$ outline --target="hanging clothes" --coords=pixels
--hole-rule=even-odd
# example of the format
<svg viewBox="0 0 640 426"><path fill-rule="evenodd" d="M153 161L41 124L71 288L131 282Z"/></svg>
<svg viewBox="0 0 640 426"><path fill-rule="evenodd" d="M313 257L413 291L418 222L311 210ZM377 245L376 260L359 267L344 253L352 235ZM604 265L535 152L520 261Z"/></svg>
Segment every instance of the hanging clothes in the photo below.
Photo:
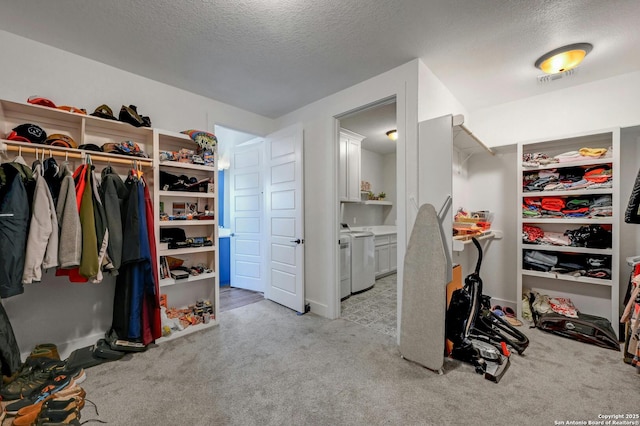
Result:
<svg viewBox="0 0 640 426"><path fill-rule="evenodd" d="M131 315L131 305L137 306L137 302L133 302L135 292L134 288L139 279L137 266L140 261L139 219L138 202L138 192L135 182L130 175L124 183L128 194L123 205L122 214L123 235L128 237L127 243L123 244L121 266L116 281L116 286L114 296L112 327L119 339L135 339L141 336L130 335L130 322L132 317L136 319L135 315Z"/></svg>
<svg viewBox="0 0 640 426"><path fill-rule="evenodd" d="M82 235L80 219L77 204L75 186L72 174L68 167L67 163L60 168L60 175L61 181L59 195L56 208L60 236L59 241L59 267L67 269L76 268L80 265L82 250Z"/></svg>
<svg viewBox="0 0 640 426"><path fill-rule="evenodd" d="M19 348L10 321L2 304L0 304L0 374L8 377L11 376L18 371L21 365L21 358Z"/></svg>
<svg viewBox="0 0 640 426"><path fill-rule="evenodd" d="M0 166L0 254L0 298L6 298L24 293L22 281L25 262L25 252L31 211L30 210L30 196L29 192L34 183L28 172L14 163L5 163Z"/></svg>
<svg viewBox="0 0 640 426"><path fill-rule="evenodd" d="M108 254L113 265L111 272L112 275L117 275L121 265L122 255L123 236L122 217L121 211L127 197L128 193L123 181L111 166L107 166L101 173L102 181L100 188L100 192L104 207L109 235Z"/></svg>
<svg viewBox="0 0 640 426"><path fill-rule="evenodd" d="M153 204L146 180L143 180L144 186L145 209L147 228L147 236L150 248L152 269L154 281L153 292L149 294L148 301L150 312L148 316L151 322L151 336L152 340L158 339L162 336L161 313L160 304L159 271L157 261L157 256L155 232L155 218L153 208Z"/></svg>
<svg viewBox="0 0 640 426"><path fill-rule="evenodd" d="M51 268L58 266L58 222L54 203L48 186L42 174L42 166L40 162L35 162L33 173L35 181L35 187L30 224L25 253L25 263L22 280L23 284L29 284L33 282L40 282L42 278L42 271Z"/></svg>
<svg viewBox="0 0 640 426"><path fill-rule="evenodd" d="M95 229L97 242L98 258L98 271L96 275L92 280L93 283L100 283L103 278L102 270L108 271L113 270L113 265L108 255L107 250L109 244L110 234L107 224L106 215L100 194L101 190L100 189L92 168L90 180L92 187L92 199L94 214Z"/></svg>
<svg viewBox="0 0 640 426"><path fill-rule="evenodd" d="M124 243L122 254L122 262L116 282L116 292L114 298L114 312L112 328L119 337L147 345L161 336L161 330L157 276L155 257L154 219L150 196L143 180L133 173L125 182L125 187L129 190L129 195L123 207L123 233L131 238Z"/></svg>

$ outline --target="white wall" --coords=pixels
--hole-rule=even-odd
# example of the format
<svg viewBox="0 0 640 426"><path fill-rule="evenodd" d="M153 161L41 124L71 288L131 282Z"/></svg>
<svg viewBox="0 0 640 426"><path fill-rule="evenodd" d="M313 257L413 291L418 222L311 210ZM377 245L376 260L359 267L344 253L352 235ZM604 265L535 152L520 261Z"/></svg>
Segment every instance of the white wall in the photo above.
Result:
<svg viewBox="0 0 640 426"><path fill-rule="evenodd" d="M313 103L280 118L279 127L299 122L303 123L305 143L305 296L313 312L331 318L339 316L339 297L338 244L339 205L337 192L338 164L337 121L334 117L386 98L397 96L397 118L399 137L397 143L398 171L398 226L405 226L404 172L405 154L405 144L415 146L417 125L418 59ZM406 247L405 233L398 232L398 247ZM403 272L399 271L398 278L401 283Z"/></svg>
<svg viewBox="0 0 640 426"><path fill-rule="evenodd" d="M30 95L45 96L60 105L72 105L92 112L98 106L105 103L111 107L116 115L123 104L135 104L140 113L151 117L153 127L176 131L194 128L213 131L213 123L259 135L266 135L274 130L274 120L195 94L161 83L52 47L0 30L1 55L4 59L0 82L0 98L24 103Z"/></svg>
<svg viewBox="0 0 640 426"><path fill-rule="evenodd" d="M361 151L361 180L370 182L371 186L371 191L376 195L384 190L384 177L381 172L383 169L383 156L375 152L363 149Z"/></svg>
<svg viewBox="0 0 640 426"><path fill-rule="evenodd" d="M117 113L122 104L136 104L141 114L150 116L154 127L177 131L192 128L212 130L215 122L257 134L268 134L275 128L273 120L191 93L5 32L0 30L0 51L4 61L0 76L0 98L24 103L31 94L47 97L57 103L86 108L91 112L100 104L106 103ZM29 352L37 342L57 342L62 356L67 356L73 349L94 343L111 325L114 279L108 278L100 285L86 284L69 284L66 279L54 277L49 271L41 284L26 285L24 294L3 300L23 355Z"/></svg>
<svg viewBox="0 0 640 426"><path fill-rule="evenodd" d="M546 94L471 112L468 122L474 133L490 147L505 145L537 139L555 139L564 135L615 127L626 127L640 124L640 71L569 88Z"/></svg>

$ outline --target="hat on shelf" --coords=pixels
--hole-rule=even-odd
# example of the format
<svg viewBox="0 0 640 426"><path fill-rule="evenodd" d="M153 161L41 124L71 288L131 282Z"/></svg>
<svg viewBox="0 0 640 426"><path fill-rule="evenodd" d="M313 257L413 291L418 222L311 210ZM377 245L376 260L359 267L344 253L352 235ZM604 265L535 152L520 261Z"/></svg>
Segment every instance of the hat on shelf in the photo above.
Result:
<svg viewBox="0 0 640 426"><path fill-rule="evenodd" d="M28 103L52 108L57 108L54 102L46 98L38 96L30 96L27 101Z"/></svg>
<svg viewBox="0 0 640 426"><path fill-rule="evenodd" d="M81 108L77 108L73 106L63 105L56 108L58 109L74 113L78 114L85 115L87 114L86 110Z"/></svg>
<svg viewBox="0 0 640 426"><path fill-rule="evenodd" d="M43 144L47 138L47 134L41 127L34 124L29 123L25 123L18 126L12 129L13 131L8 135L6 139L15 141L28 142L34 143Z"/></svg>
<svg viewBox="0 0 640 426"><path fill-rule="evenodd" d="M115 120L117 121L117 119L113 114L113 112L109 106L105 104L102 104L96 108L94 112L89 115L93 116L106 119Z"/></svg>
<svg viewBox="0 0 640 426"><path fill-rule="evenodd" d="M45 144L53 146L59 146L69 148L78 148L78 144L74 140L74 139L67 135L61 134L52 134L45 140Z"/></svg>
<svg viewBox="0 0 640 426"><path fill-rule="evenodd" d="M90 151L102 152L102 148L97 145L93 144L83 144L77 147L80 149Z"/></svg>
<svg viewBox="0 0 640 426"><path fill-rule="evenodd" d="M119 143L107 143L103 144L102 149L103 152L134 156L139 157L147 158L147 156L137 143L130 141L124 141Z"/></svg>
<svg viewBox="0 0 640 426"><path fill-rule="evenodd" d="M208 150L213 151L217 144L217 140L216 136L212 133L204 131L194 129L191 129L180 132L187 135L195 142L204 150Z"/></svg>
<svg viewBox="0 0 640 426"><path fill-rule="evenodd" d="M130 105L128 106L122 105L119 115L119 121L125 122L130 124L136 127L151 127L151 121L149 117L140 115L137 111L137 107L134 105Z"/></svg>

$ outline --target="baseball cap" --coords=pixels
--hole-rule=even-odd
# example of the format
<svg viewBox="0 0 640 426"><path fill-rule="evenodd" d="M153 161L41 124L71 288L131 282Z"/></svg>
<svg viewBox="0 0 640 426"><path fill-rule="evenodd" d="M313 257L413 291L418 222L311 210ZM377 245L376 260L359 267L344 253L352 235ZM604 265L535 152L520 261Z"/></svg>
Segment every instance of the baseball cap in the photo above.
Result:
<svg viewBox="0 0 640 426"><path fill-rule="evenodd" d="M102 148L97 145L93 144L84 144L77 147L79 148L79 149L92 151L101 152L102 152Z"/></svg>
<svg viewBox="0 0 640 426"><path fill-rule="evenodd" d="M46 145L56 146L60 146L70 148L78 148L77 143L70 136L62 134L51 134L45 141Z"/></svg>
<svg viewBox="0 0 640 426"><path fill-rule="evenodd" d="M31 104L39 105L52 108L57 108L54 102L46 98L38 96L32 96L28 98L27 102Z"/></svg>
<svg viewBox="0 0 640 426"><path fill-rule="evenodd" d="M64 105L62 106L58 106L57 109L63 110L74 113L85 115L87 114L86 110L81 108L77 108L73 106Z"/></svg>
<svg viewBox="0 0 640 426"><path fill-rule="evenodd" d="M30 123L26 123L18 126L12 129L13 130L7 137L8 140L12 140L16 141L36 143L41 144L45 143L47 136L46 132L39 126Z"/></svg>

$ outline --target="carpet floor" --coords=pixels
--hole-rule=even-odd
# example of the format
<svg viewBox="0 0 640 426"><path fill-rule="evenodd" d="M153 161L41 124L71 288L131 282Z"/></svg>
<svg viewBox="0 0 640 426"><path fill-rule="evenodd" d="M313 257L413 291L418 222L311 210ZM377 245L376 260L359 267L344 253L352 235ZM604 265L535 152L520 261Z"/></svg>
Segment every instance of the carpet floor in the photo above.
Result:
<svg viewBox="0 0 640 426"><path fill-rule="evenodd" d="M596 421L607 415L635 415L639 413L640 374L621 361L621 353L569 340L534 329L524 329L532 342L523 356L513 355L511 366L500 383L495 384L476 374L471 366L452 360L445 361L445 373L440 375L402 359L394 337L344 319L328 320L310 313L302 316L267 300L256 303L222 313L218 326L152 347L148 351L87 369L87 379L83 384L88 398L98 406L98 417L89 403L82 411L82 421L96 418L114 425L467 425L555 425L570 421Z"/></svg>

